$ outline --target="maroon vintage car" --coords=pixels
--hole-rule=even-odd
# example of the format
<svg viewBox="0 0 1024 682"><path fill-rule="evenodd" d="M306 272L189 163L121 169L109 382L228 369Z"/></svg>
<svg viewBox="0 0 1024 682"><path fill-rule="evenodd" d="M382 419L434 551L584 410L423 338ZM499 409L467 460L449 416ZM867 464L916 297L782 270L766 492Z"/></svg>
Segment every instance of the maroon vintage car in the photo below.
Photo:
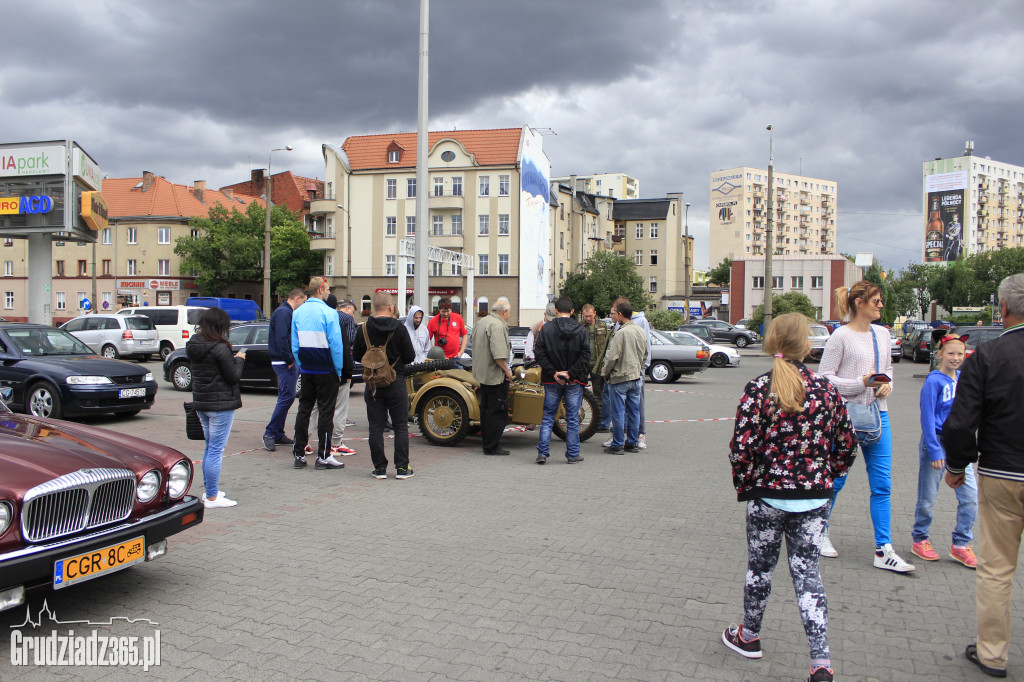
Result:
<svg viewBox="0 0 1024 682"><path fill-rule="evenodd" d="M27 591L44 588L59 589L163 556L167 550L166 538L203 521L202 501L187 494L193 475L192 461L174 449L130 436L81 424L14 414L0 403L0 611L23 604ZM0 398L10 397L10 388L2 388Z"/></svg>

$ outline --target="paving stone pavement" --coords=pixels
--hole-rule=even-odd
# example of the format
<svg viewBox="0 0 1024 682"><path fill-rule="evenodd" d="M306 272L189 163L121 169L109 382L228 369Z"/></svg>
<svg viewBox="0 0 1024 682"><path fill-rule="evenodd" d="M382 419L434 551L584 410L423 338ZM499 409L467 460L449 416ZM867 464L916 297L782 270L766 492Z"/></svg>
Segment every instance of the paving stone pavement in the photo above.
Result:
<svg viewBox="0 0 1024 682"><path fill-rule="evenodd" d="M341 471L293 470L288 451L266 452L258 444L275 395L246 391L231 434L220 487L240 506L209 511L201 527L171 538L167 557L30 601L35 612L46 602L60 620L106 620L113 616L151 619L161 632L161 663L147 674L155 680L310 680L806 680L807 648L784 559L763 627L764 659L748 661L722 646L721 631L742 617L742 587L745 570L744 507L735 500L726 453L738 396L745 382L768 368L768 359L746 349L741 367L715 370L665 386L647 384L648 451L624 456L603 455L598 436L583 445L584 464L566 466L557 442L547 465L534 464L537 432L508 432L509 457L484 457L472 436L458 448L440 448L412 438L413 480L371 479L360 387L354 391L348 443L359 451ZM974 633L973 572L945 559L904 576L873 569L866 475L859 461L834 513L832 537L841 557L821 560L830 609L830 643L838 680L985 680L961 655ZM895 395L889 400L894 433L893 528L896 549L908 560L917 474L919 366L904 362L896 367ZM184 440L181 402L189 397L162 384L156 407L134 419L105 418L94 423L168 442L198 460L202 444ZM139 672L122 668L12 668L9 637L0 637L0 679L125 679ZM946 489L937 501L932 540L942 548L954 521L955 496ZM26 617L23 607L0 614L0 630L9 631ZM1010 651L1010 673L1024 677L1024 657L1017 641ZM152 634L120 622L102 629L104 634ZM202 491L199 474L191 490ZM1021 632L1019 609L1013 626Z"/></svg>

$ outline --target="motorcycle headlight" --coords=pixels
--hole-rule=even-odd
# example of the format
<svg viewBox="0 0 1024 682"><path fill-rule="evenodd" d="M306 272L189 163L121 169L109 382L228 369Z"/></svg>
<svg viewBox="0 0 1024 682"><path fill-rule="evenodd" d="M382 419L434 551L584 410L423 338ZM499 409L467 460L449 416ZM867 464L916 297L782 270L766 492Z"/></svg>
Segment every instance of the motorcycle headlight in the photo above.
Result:
<svg viewBox="0 0 1024 682"><path fill-rule="evenodd" d="M168 481L168 494L170 498L177 499L183 496L187 490L189 486L191 478L191 468L190 463L186 460L181 460L171 468Z"/></svg>
<svg viewBox="0 0 1024 682"><path fill-rule="evenodd" d="M152 372L147 372L144 377L144 382L151 382L154 380L154 376Z"/></svg>
<svg viewBox="0 0 1024 682"><path fill-rule="evenodd" d="M13 511L9 502L0 502L0 537L4 534L10 525L13 518Z"/></svg>
<svg viewBox="0 0 1024 682"><path fill-rule="evenodd" d="M149 502L155 498L159 491L160 481L160 475L155 469L146 473L142 478L137 488L137 498L140 502L145 503Z"/></svg>
<svg viewBox="0 0 1024 682"><path fill-rule="evenodd" d="M67 377L67 384L72 385L90 385L109 384L113 383L109 377L103 376L86 376L72 375Z"/></svg>

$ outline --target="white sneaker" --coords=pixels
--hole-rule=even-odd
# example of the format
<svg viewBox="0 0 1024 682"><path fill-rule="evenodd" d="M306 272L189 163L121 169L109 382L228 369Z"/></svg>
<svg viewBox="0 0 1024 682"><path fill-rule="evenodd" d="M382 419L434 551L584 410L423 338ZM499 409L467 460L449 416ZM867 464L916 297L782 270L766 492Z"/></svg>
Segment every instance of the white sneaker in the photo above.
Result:
<svg viewBox="0 0 1024 682"><path fill-rule="evenodd" d="M838 553L832 544L827 529L823 535L820 550L820 556L828 558L838 558Z"/></svg>
<svg viewBox="0 0 1024 682"><path fill-rule="evenodd" d="M602 444L605 447L610 447L612 444L614 439L610 438Z"/></svg>
<svg viewBox="0 0 1024 682"><path fill-rule="evenodd" d="M332 454L325 459L321 458L317 458L314 467L316 470L337 469L344 468L345 464L336 459Z"/></svg>
<svg viewBox="0 0 1024 682"><path fill-rule="evenodd" d="M875 549L874 566L881 569L888 570L900 573L906 573L915 571L915 566L906 562L894 552L892 545L888 543Z"/></svg>
<svg viewBox="0 0 1024 682"><path fill-rule="evenodd" d="M646 434L639 434L639 438L638 440L637 447L641 449L647 449L646 438Z"/></svg>
<svg viewBox="0 0 1024 682"><path fill-rule="evenodd" d="M237 505L237 501L234 501L227 498L222 491L218 491L217 497L211 500L203 496L203 504L206 509L214 508L223 508L232 507Z"/></svg>

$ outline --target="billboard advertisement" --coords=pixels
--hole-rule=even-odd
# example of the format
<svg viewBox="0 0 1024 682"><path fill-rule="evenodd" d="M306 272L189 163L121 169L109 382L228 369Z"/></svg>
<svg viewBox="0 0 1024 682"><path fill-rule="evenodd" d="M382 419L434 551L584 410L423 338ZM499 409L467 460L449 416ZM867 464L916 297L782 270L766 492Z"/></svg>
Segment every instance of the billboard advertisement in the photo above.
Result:
<svg viewBox="0 0 1024 682"><path fill-rule="evenodd" d="M519 299L520 313L524 310L541 311L548 305L551 279L549 206L550 194L550 163L542 148L542 136L528 127L523 127L520 162L521 174L521 185L519 215Z"/></svg>
<svg viewBox="0 0 1024 682"><path fill-rule="evenodd" d="M712 187L711 192L714 210L717 214L717 225L721 227L735 227L738 213L738 196L743 182L742 173L728 173L713 176L711 181Z"/></svg>
<svg viewBox="0 0 1024 682"><path fill-rule="evenodd" d="M925 181L926 205L925 245L924 256L925 262L943 262L956 260L963 250L964 235L963 231L965 194L968 178L967 170L926 176Z"/></svg>

